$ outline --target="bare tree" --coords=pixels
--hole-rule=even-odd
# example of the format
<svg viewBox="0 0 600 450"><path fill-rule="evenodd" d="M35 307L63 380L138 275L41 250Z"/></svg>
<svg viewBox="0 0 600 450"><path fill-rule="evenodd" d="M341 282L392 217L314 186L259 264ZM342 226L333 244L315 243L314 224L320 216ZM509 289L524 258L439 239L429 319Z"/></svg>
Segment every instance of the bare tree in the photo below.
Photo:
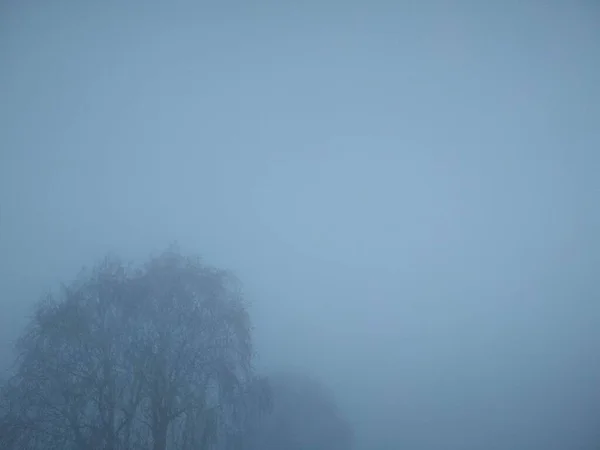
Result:
<svg viewBox="0 0 600 450"><path fill-rule="evenodd" d="M83 273L78 280L38 305L30 324L18 344L17 372L2 389L0 408L0 448L126 450L151 448L155 450L206 448L220 437L218 424L235 422L249 386L253 384L251 325L239 284L231 274L203 264L199 259L184 257L174 248L150 260L142 269L133 270L112 259L107 259L89 274Z"/></svg>

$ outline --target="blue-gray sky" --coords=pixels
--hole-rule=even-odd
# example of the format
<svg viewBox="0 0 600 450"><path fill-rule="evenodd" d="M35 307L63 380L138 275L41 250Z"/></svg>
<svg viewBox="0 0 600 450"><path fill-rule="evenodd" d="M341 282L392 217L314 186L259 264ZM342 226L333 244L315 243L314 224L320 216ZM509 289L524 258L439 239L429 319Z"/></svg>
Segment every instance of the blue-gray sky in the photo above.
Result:
<svg viewBox="0 0 600 450"><path fill-rule="evenodd" d="M310 371L334 388L340 404L356 428L359 449L591 449L600 445L600 206L600 8L592 2L528 1L486 2L235 2L217 7L206 2L8 2L0 5L0 340L13 339L30 304L42 293L109 251L140 259L176 240L185 249L202 253L209 262L234 270L243 281L251 301L261 364L267 368L291 366Z"/></svg>

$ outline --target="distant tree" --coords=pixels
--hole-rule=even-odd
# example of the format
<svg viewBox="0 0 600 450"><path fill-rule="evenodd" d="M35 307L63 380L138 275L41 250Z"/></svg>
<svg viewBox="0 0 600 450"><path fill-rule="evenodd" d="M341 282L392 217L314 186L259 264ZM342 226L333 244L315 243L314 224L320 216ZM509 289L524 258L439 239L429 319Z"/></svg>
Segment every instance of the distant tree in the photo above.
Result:
<svg viewBox="0 0 600 450"><path fill-rule="evenodd" d="M200 449L234 440L233 434L243 426L243 411L269 407L267 383L255 376L251 366L253 354L250 321L238 282L230 273L202 264L199 259L184 257L175 249L170 249L135 271L116 260L107 258L90 273L83 273L76 282L62 288L58 295L49 295L37 306L28 327L18 342L16 372L0 391L0 449L71 450Z"/></svg>
<svg viewBox="0 0 600 450"><path fill-rule="evenodd" d="M300 450L304 449L319 450L348 450L352 448L353 442L353 432L348 422L342 417L331 392L323 385L314 379L305 375L286 373L270 377L270 387L272 391L272 408L271 413L267 415L248 432L246 445L247 450Z"/></svg>

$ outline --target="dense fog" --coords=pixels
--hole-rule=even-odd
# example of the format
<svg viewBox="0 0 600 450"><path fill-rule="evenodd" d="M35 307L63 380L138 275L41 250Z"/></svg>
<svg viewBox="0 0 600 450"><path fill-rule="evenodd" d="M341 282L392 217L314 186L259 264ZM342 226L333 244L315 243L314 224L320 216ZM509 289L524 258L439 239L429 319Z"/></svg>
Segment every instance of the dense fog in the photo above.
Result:
<svg viewBox="0 0 600 450"><path fill-rule="evenodd" d="M0 360L6 368L13 362L12 346L41 295L73 280L83 265L89 267L109 253L138 264L175 242L184 252L198 254L209 264L234 272L241 282L254 328L257 370L262 373L303 373L327 386L353 431L355 449L424 449L589 450L600 447L600 8L593 2L176 2L7 1L0 6Z"/></svg>

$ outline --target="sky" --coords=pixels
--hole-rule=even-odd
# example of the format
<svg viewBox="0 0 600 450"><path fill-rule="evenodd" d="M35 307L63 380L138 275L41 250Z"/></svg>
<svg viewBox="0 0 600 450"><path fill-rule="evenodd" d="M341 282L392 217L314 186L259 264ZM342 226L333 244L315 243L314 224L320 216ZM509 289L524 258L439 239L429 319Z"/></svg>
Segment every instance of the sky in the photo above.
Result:
<svg viewBox="0 0 600 450"><path fill-rule="evenodd" d="M110 252L138 261L176 241L183 250L201 254L207 262L234 271L243 283L252 308L260 367L266 371L285 367L312 373L333 388L341 408L356 429L357 450L368 449L592 449L600 446L600 203L600 8L593 1L419 2L183 2L7 1L0 6L0 340L3 360L38 296Z"/></svg>

